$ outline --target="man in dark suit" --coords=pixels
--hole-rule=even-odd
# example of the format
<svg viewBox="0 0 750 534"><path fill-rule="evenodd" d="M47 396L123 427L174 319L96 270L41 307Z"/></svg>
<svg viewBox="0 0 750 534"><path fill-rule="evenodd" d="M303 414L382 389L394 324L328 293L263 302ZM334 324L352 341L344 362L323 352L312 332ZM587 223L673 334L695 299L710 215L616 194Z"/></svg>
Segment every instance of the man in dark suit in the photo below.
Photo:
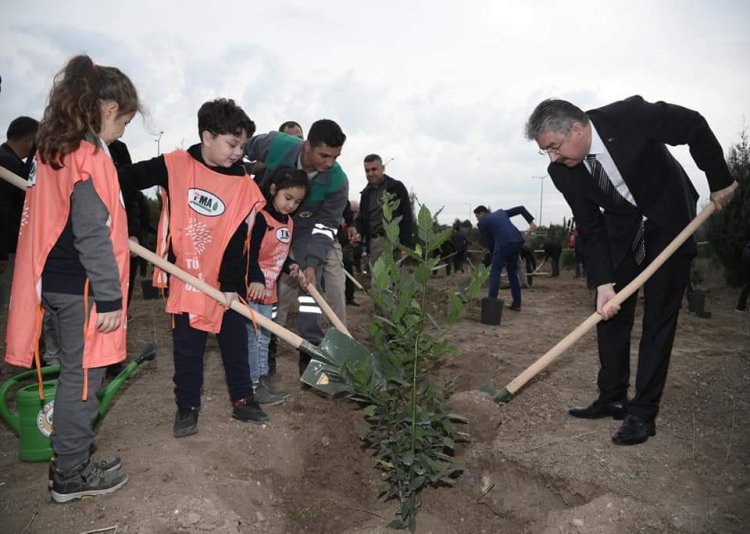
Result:
<svg viewBox="0 0 750 534"><path fill-rule="evenodd" d="M495 300L498 296L500 285L500 278L503 267L507 270L512 299L509 309L515 311L521 311L521 290L517 272L517 268L520 251L524 242L524 238L517 228L511 223L510 218L520 214L527 222L529 226L529 231L535 230L537 226L533 223L534 219L524 206L519 206L506 210L499 209L491 213L487 207L480 205L473 210L478 222L477 226L482 243L488 248L492 257L489 281L489 290L488 297Z"/></svg>
<svg viewBox="0 0 750 534"><path fill-rule="evenodd" d="M645 284L644 314L634 397L628 401L630 344L637 293L618 306L611 302L616 293L640 273L694 217L698 194L681 166L670 153L666 145L688 145L696 165L706 173L713 201L719 210L730 201L735 188L721 148L703 116L692 110L663 102L649 103L638 95L585 113L571 103L560 100L545 100L537 106L526 124L526 137L537 142L541 153L550 157L549 175L572 209L582 244L587 270L597 288L596 309L604 319L597 327L600 367L598 378L599 397L589 407L569 409L570 415L583 418L611 417L625 420L612 438L615 444L628 445L642 443L655 433L655 419L666 378L682 295L689 278L689 265L696 252L696 243L691 237Z"/></svg>

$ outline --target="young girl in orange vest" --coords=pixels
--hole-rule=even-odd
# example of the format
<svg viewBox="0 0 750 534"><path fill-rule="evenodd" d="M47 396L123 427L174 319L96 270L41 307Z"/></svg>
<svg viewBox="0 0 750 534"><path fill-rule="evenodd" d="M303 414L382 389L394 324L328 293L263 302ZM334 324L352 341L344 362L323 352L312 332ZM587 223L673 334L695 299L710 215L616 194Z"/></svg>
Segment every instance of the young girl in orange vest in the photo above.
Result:
<svg viewBox="0 0 750 534"><path fill-rule="evenodd" d="M177 408L173 429L174 437L181 438L197 433L203 381L204 355L208 332L216 334L219 345L234 418L244 422L262 423L268 418L254 399L247 355L247 336L244 317L229 308L231 301L246 293L248 219L252 220L265 203L264 196L242 165L243 146L256 129L253 121L231 99L217 99L203 104L198 112L198 126L201 143L118 169L123 194L128 198L137 190L159 185L164 203L158 229L157 254L174 259L175 265L224 292L226 302L222 305L198 290L174 277L170 278L166 310L173 318L174 391ZM168 283L163 273L155 269L154 280L156 287L163 287Z"/></svg>
<svg viewBox="0 0 750 534"><path fill-rule="evenodd" d="M261 188L266 199L266 205L256 218L253 227L250 243L248 275L249 282L248 297L249 306L265 317L271 318L273 304L277 302L277 280L282 271L294 277L299 277L300 273L298 266L289 257L293 227L291 215L299 206L307 193L309 180L305 171L282 165L267 176ZM268 349L271 333L248 321L248 357L255 398L259 404L273 405L283 402L287 394L276 389L269 380ZM300 284L304 286L304 279L300 279Z"/></svg>
<svg viewBox="0 0 750 534"><path fill-rule="evenodd" d="M119 458L96 460L89 455L95 437L92 427L98 408L97 393L107 366L126 358L124 296L127 292L129 259L126 216L116 173L106 145L122 136L125 127L140 108L137 92L128 77L114 67L96 66L88 56L75 56L55 78L37 137L38 149L29 179L19 236L17 263L25 268L15 270L8 324L6 362L15 365L30 366L34 358L39 366L38 345L41 307L56 316L60 327L61 365L54 405L54 424L51 436L54 457L50 470L52 497L58 502L114 492L127 482L127 474L120 467Z"/></svg>

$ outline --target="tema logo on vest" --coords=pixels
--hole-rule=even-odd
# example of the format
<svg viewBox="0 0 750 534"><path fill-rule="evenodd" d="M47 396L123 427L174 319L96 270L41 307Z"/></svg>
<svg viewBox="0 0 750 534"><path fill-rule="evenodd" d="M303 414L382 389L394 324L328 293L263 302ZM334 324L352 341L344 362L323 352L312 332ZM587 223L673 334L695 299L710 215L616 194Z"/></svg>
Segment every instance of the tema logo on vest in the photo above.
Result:
<svg viewBox="0 0 750 534"><path fill-rule="evenodd" d="M193 210L202 215L213 217L223 214L225 210L225 204L215 195L207 191L196 188L190 188L187 192L189 205Z"/></svg>

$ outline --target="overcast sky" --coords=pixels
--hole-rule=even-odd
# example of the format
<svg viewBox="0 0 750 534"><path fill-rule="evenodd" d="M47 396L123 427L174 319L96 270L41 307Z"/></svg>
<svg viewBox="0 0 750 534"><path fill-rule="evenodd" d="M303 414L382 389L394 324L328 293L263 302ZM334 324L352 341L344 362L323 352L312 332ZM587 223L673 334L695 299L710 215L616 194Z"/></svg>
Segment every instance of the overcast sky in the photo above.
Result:
<svg viewBox="0 0 750 534"><path fill-rule="evenodd" d="M432 211L444 206L441 222L468 218L473 207L482 203L498 209L523 204L539 219L541 187L548 161L523 136L524 122L539 100L549 97L565 98L588 110L637 93L650 101L663 100L696 109L706 117L725 150L737 141L750 113L750 4L747 0L675 1L432 0L428 1L235 1L34 1L0 0L0 134L16 115L41 116L53 76L74 54L87 53L99 64L117 66L132 78L148 111L144 120L136 117L123 136L135 161L156 156L159 131L161 152L198 143L196 112L202 102L221 96L235 99L256 123L260 133L276 129L283 120L298 120L306 130L319 117L339 121L348 138L339 162L349 176L351 200L366 185L361 159L373 151L389 161L387 173L404 182ZM561 223L571 212L548 178L544 180L542 224ZM704 175L694 166L686 148L675 149L705 201L708 191Z"/></svg>

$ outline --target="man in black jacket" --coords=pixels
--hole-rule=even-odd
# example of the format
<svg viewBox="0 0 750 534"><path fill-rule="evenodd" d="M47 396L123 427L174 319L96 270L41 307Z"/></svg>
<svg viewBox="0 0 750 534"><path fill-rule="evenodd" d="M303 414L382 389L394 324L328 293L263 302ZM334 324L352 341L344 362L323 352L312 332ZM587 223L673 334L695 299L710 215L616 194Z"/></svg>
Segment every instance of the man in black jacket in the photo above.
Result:
<svg viewBox="0 0 750 534"><path fill-rule="evenodd" d="M394 213L394 218L401 217L399 225L399 242L405 246L411 246L412 240L412 228L413 220L408 193L403 183L385 174L385 169L381 157L376 154L370 154L364 158L364 168L368 184L361 193L359 213L355 222L357 231L366 242L369 257L370 273L375 262L382 253L383 248L380 240L384 234L384 227L382 203L384 192L400 202Z"/></svg>
<svg viewBox="0 0 750 534"><path fill-rule="evenodd" d="M619 307L611 302L616 293L640 273L694 217L698 194L681 166L670 153L666 145L688 145L694 161L706 174L714 203L719 210L730 201L735 187L720 145L703 117L695 111L663 102L649 103L638 95L585 113L571 103L561 100L545 100L537 106L526 124L526 137L539 145L540 153L550 158L549 175L572 209L582 243L587 270L597 289L596 310L606 319L597 325L600 365L598 378L599 396L590 406L568 410L571 416L585 418L612 417L625 420L612 439L615 444L628 445L642 443L655 434L655 421L666 378L682 295L688 281L690 260L698 252L694 238L686 241L645 284L642 338L640 343L635 395L628 401L630 370L630 339L637 297L637 291Z"/></svg>
<svg viewBox="0 0 750 534"><path fill-rule="evenodd" d="M0 179L0 304L4 309L9 292L19 230L25 195L24 191L5 181ZM0 146L0 166L27 180L29 174L31 159L35 150L34 140L39 124L35 119L29 117L21 116L10 122L7 132L7 141Z"/></svg>

